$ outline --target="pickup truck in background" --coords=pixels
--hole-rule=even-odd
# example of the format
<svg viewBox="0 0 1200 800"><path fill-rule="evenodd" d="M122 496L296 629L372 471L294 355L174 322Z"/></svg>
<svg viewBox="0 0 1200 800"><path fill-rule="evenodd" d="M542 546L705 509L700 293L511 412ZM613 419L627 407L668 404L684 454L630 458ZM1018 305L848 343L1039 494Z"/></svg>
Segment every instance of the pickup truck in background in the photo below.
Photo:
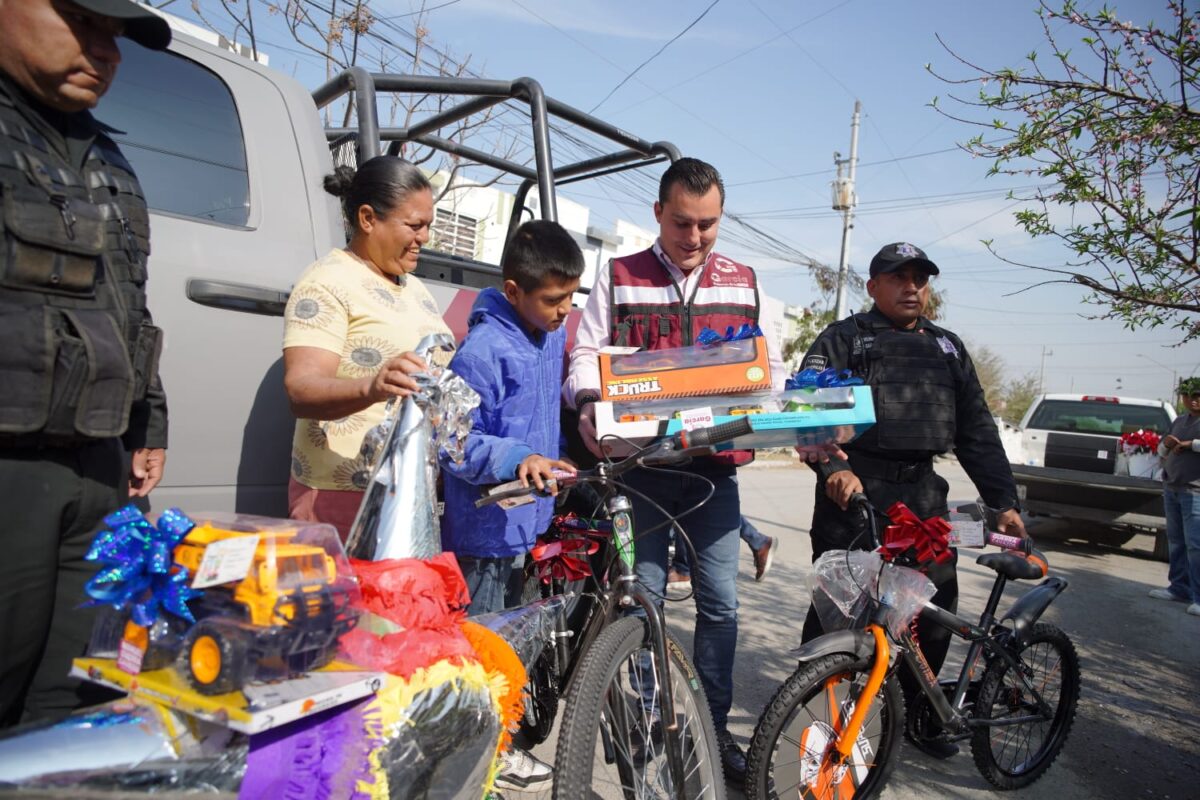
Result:
<svg viewBox="0 0 1200 800"><path fill-rule="evenodd" d="M1045 516L1106 526L1108 531L1089 533L1103 544L1123 544L1139 531L1155 535L1154 556L1166 560L1165 523L1160 480L1129 476L1120 453L1120 435L1140 430L1153 430L1164 436L1176 414L1173 406L1159 401L1125 397L1067 394L1044 394L1034 400L1019 427L1019 441L1014 435L1005 442L1024 511L1030 516Z"/></svg>
<svg viewBox="0 0 1200 800"><path fill-rule="evenodd" d="M673 160L680 154L671 143L645 141L543 94L537 82L523 77L512 81L376 74L354 67L311 92L286 74L184 32L195 27L164 14L175 31L169 51L156 52L123 39L120 75L94 115L109 127L141 180L151 212L149 307L167 339L160 368L168 398L170 425L168 458L164 479L151 498L155 506L286 516L286 492L294 421L282 385L282 314L293 283L308 264L346 241L339 203L322 189L322 178L333 171L334 152L356 164L409 141L511 174L520 182L508 235L522 219L527 193L536 187L540 217L556 220L555 183ZM426 250L417 268L458 339L465 333L467 316L479 288L501 284L498 266ZM527 117L534 144L528 162L510 160L437 136L441 128L501 102ZM392 92L429 93L451 97L436 116L414 119L407 128L381 127L376 101L386 109ZM601 141L584 160L555 164L550 145L584 130ZM320 110L349 95L355 111L353 127L327 130Z"/></svg>

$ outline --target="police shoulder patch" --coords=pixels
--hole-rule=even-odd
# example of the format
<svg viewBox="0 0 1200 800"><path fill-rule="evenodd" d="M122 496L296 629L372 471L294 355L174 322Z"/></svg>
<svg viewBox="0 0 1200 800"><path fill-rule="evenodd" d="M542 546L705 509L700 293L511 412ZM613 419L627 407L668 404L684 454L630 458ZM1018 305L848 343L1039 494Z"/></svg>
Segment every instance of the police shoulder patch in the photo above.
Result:
<svg viewBox="0 0 1200 800"><path fill-rule="evenodd" d="M958 357L959 353L958 349L948 336L937 336L937 342L944 353Z"/></svg>
<svg viewBox="0 0 1200 800"><path fill-rule="evenodd" d="M828 357L821 355L813 354L806 357L802 366L803 369L813 369L819 371L824 370L828 364Z"/></svg>

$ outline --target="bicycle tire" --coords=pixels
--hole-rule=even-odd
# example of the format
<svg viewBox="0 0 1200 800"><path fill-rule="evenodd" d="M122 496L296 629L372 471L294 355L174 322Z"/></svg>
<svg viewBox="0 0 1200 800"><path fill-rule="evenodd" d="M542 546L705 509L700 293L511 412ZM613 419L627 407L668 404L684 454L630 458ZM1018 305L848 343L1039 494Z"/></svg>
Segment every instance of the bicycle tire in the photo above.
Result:
<svg viewBox="0 0 1200 800"><path fill-rule="evenodd" d="M986 726L975 729L971 741L972 756L979 771L995 787L1006 790L1022 788L1034 782L1049 768L1064 746L1074 720L1081 682L1078 655L1069 637L1054 625L1037 623L1028 641L1016 654L1028 671L1029 680L1055 712L1051 719L1008 726ZM1028 714L1033 711L1028 693L1011 672L1010 665L1000 658L992 658L982 678L974 715L976 719L995 720L1012 713ZM1031 747L1031 734L1042 733L1038 747Z"/></svg>
<svg viewBox="0 0 1200 800"><path fill-rule="evenodd" d="M850 694L857 695L865 684L872 662L839 652L802 664L778 689L759 719L748 753L746 793L749 800L776 800L782 796L821 800L852 796L858 799L875 796L885 784L895 766L904 717L904 702L898 683L893 677L884 682L867 716L850 768L839 774L828 759L837 736L831 735L853 711L845 705ZM812 749L807 758L800 754L804 747Z"/></svg>
<svg viewBox="0 0 1200 800"><path fill-rule="evenodd" d="M624 617L611 624L592 642L579 666L579 673L566 700L558 742L553 793L554 800L590 800L598 796L622 796L630 800L649 798L676 798L665 756L653 724L652 713L639 709L643 704L634 686L635 663L649 650L646 622L639 617ZM707 701L695 671L678 642L668 636L671 683L684 758L685 796L691 800L725 800L725 791L719 751ZM634 759L632 738L637 734L647 743L645 758Z"/></svg>

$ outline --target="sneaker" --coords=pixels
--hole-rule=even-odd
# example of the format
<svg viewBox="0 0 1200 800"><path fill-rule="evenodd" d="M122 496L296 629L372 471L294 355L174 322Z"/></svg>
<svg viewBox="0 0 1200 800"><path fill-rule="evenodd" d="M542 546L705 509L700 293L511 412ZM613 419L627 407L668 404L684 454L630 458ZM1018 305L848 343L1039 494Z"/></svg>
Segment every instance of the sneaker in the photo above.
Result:
<svg viewBox="0 0 1200 800"><path fill-rule="evenodd" d="M680 572L673 568L670 568L667 575L667 586L668 590L674 589L681 590L690 590L692 586L690 578L690 574Z"/></svg>
<svg viewBox="0 0 1200 800"><path fill-rule="evenodd" d="M1179 602L1187 602L1187 599L1176 595L1166 588L1156 588L1148 591L1148 596L1155 599Z"/></svg>
<svg viewBox="0 0 1200 800"><path fill-rule="evenodd" d="M955 744L938 738L919 738L909 735L906 730L905 738L919 750L927 755L940 760L944 760L952 757L960 752L959 747Z"/></svg>
<svg viewBox="0 0 1200 800"><path fill-rule="evenodd" d="M1193 602L1187 607L1186 612L1190 615L1200 616L1200 603Z"/></svg>
<svg viewBox="0 0 1200 800"><path fill-rule="evenodd" d="M718 745L720 752L725 781L730 784L741 786L746 782L747 763L745 754L728 730L722 730L717 733Z"/></svg>
<svg viewBox="0 0 1200 800"><path fill-rule="evenodd" d="M551 780L553 773L552 767L523 750L514 748L501 757L500 769L495 781L496 787L520 790L546 783Z"/></svg>
<svg viewBox="0 0 1200 800"><path fill-rule="evenodd" d="M777 537L768 537L767 543L753 553L756 571L755 576L755 582L761 582L772 566L774 554L777 549L779 541Z"/></svg>

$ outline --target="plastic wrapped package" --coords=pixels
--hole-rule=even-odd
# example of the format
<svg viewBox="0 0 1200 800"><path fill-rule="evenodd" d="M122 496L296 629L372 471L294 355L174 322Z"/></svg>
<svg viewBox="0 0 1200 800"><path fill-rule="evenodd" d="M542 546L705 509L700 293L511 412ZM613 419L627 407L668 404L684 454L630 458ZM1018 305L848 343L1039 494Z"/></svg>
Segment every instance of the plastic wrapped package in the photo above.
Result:
<svg viewBox="0 0 1200 800"><path fill-rule="evenodd" d="M432 373L413 376L420 388L393 409L392 415L364 438L364 454L375 463L362 504L347 540L347 551L355 558L369 560L428 558L441 552L436 492L439 450L444 450L457 460L463 458L461 449L471 427L471 411L478 407L479 396L459 377L447 369L433 369ZM415 351L431 364L434 354L454 351L453 338L442 333L425 337Z"/></svg>
<svg viewBox="0 0 1200 800"><path fill-rule="evenodd" d="M597 432L603 446L610 455L624 455L634 443L640 447L658 437L674 434L688 427L702 427L721 424L744 418L750 421L753 432L721 445L718 449L749 449L849 442L875 423L875 416L870 387L858 385L835 387L808 387L776 392L677 397L669 399L599 402L595 408Z"/></svg>
<svg viewBox="0 0 1200 800"><path fill-rule="evenodd" d="M867 623L869 614L868 597L877 594L879 572L883 560L875 553L858 550L829 550L817 558L809 575L809 585L812 601L824 630L829 631L862 627Z"/></svg>
<svg viewBox="0 0 1200 800"><path fill-rule="evenodd" d="M295 723L252 737L246 772L239 797L248 800L271 797L286 800L352 799L359 800L453 800L483 797L502 727L489 676L479 663L458 665L443 661L414 673L410 679L391 678L374 698L333 710L303 723Z"/></svg>
<svg viewBox="0 0 1200 800"><path fill-rule="evenodd" d="M107 603L118 611L125 624L115 625L112 615L104 615L93 636L88 657L117 658L121 669L132 674L178 665L184 677L201 694L221 694L239 689L248 682L291 678L330 663L336 653L338 637L353 628L356 618L357 581L333 526L247 515L218 512L192 514L195 523L172 549L173 576L184 576L190 595L181 614L161 605L161 613L141 614L133 598ZM96 580L121 569L111 546L96 559L110 565Z"/></svg>
<svg viewBox="0 0 1200 800"><path fill-rule="evenodd" d="M473 621L488 628L503 638L515 652L527 670L536 661L546 644L551 641L559 621L566 612L571 598L565 595L557 595L514 608L474 617Z"/></svg>
<svg viewBox="0 0 1200 800"><path fill-rule="evenodd" d="M332 665L340 637L354 628L358 617L358 584L333 526L229 513L196 513L194 521L173 510L176 536L147 551L143 542L155 540L163 521L153 524L124 510L106 520L112 527L98 535L89 556L105 566L87 588L94 601L110 606L97 622L87 658L75 660L73 675L154 699L247 733L284 723L306 713L367 695L379 682L379 675ZM161 586L188 590L183 602L157 594Z"/></svg>
<svg viewBox="0 0 1200 800"><path fill-rule="evenodd" d="M160 705L124 699L78 712L57 723L35 723L8 730L0 741L0 787L53 790L64 796L78 794L83 790L123 790L149 794L162 792L226 794L236 792L243 776L248 745L246 739L220 726L204 723Z"/></svg>
<svg viewBox="0 0 1200 800"><path fill-rule="evenodd" d="M884 622L894 637L904 630L936 591L932 581L918 571L885 562L878 553L858 550L830 550L821 555L814 564L809 580L813 603L825 631L864 627L870 618L869 598L876 597L885 607Z"/></svg>

